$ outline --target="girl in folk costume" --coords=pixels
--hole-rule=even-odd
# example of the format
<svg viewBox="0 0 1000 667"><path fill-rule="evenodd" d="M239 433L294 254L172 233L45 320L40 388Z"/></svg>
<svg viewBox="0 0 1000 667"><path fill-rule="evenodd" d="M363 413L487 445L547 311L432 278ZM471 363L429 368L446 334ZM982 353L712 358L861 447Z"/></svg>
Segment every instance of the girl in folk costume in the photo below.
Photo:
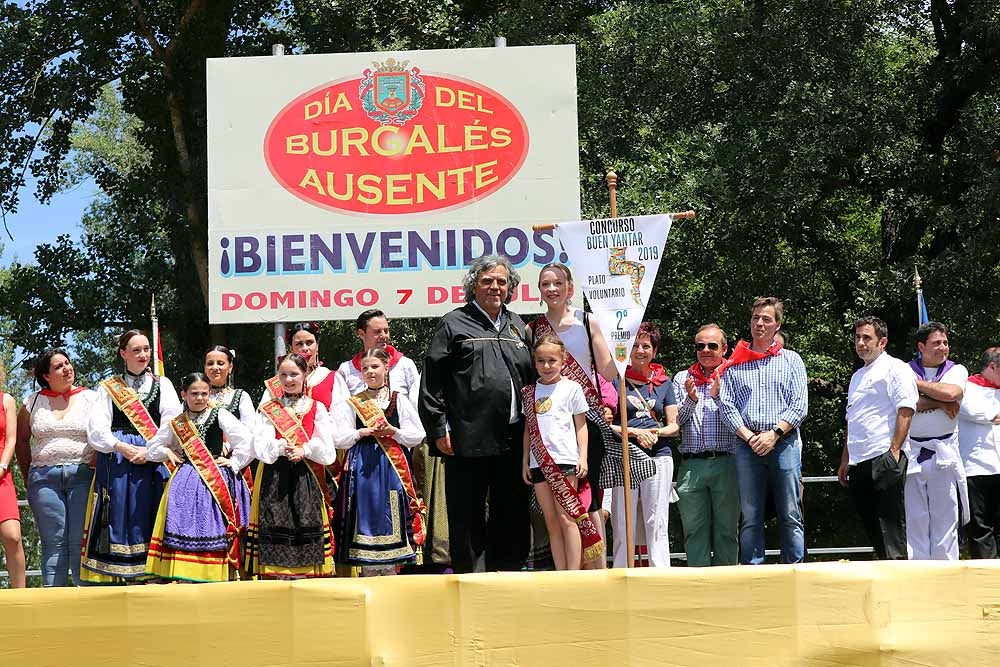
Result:
<svg viewBox="0 0 1000 667"><path fill-rule="evenodd" d="M361 365L363 352L373 349L384 349L388 354L388 372L389 382L394 391L409 398L412 403L416 404L420 381L420 375L414 362L390 344L389 324L384 312L378 309L363 311L356 321L356 332L362 344L362 351L340 365L338 372L345 380L350 394L355 395L365 390L367 386Z"/></svg>
<svg viewBox="0 0 1000 667"><path fill-rule="evenodd" d="M338 536L337 561L361 566L362 577L396 573L396 564L415 562L416 548L424 543L426 518L423 502L417 495L413 479L410 450L425 438L425 432L414 405L399 392L392 391L387 380L390 355L385 349L373 348L361 355L361 367L367 388L334 408L334 437L337 448L348 448L338 501Z"/></svg>
<svg viewBox="0 0 1000 667"><path fill-rule="evenodd" d="M147 574L162 578L200 582L233 580L239 578L241 537L246 531L250 506L250 493L239 472L253 459L252 431L226 409L211 405L211 385L206 374L195 372L184 377L181 384L185 410L161 428L147 446L147 461L172 461L177 467L166 486L159 508L146 563Z"/></svg>
<svg viewBox="0 0 1000 667"><path fill-rule="evenodd" d="M286 342L290 352L298 355L306 361L307 368L304 393L320 403L328 410L335 398L339 401L349 395L342 378L338 378L338 374L323 366L319 358L318 323L298 323L291 326L286 333ZM284 389L280 377L276 375L265 382L265 391L261 401L262 405L272 399L281 399Z"/></svg>
<svg viewBox="0 0 1000 667"><path fill-rule="evenodd" d="M580 385L589 407L586 417L588 424L588 480L591 491L591 500L588 509L591 519L603 536L605 520L601 511L603 490L625 484L620 440L609 427L609 409L605 406L600 385L600 376L612 382L618 379L618 372L607 343L597 323L585 311L571 307L571 302L574 295L574 283L570 269L560 262L544 266L539 276L540 294L546 306L546 313L531 324L534 336L553 335L565 345L565 363L562 368L562 375ZM653 463L648 456L634 444L630 444L630 464L631 484L635 486L655 473ZM603 568L607 564L603 561L593 563L594 567Z"/></svg>
<svg viewBox="0 0 1000 667"><path fill-rule="evenodd" d="M590 409L579 384L561 376L565 360L565 346L559 338L546 334L537 337L534 348L534 360L539 381L522 389L525 419L523 467L522 473L525 484L534 484L534 490L544 516L555 566L559 570L578 570L582 563L600 559L604 552L602 536L592 521L587 510L590 500L587 451L588 443L586 414Z"/></svg>
<svg viewBox="0 0 1000 667"><path fill-rule="evenodd" d="M159 428L181 412L181 406L174 388L168 379L156 377L149 369L150 345L145 332L131 329L119 338L119 353L125 363L125 373L101 381L87 430L89 444L98 454L85 523L80 578L87 583L123 583L146 577L146 558L157 510L170 471L161 462L147 462L147 441L155 436Z"/></svg>
<svg viewBox="0 0 1000 667"><path fill-rule="evenodd" d="M208 379L210 386L209 401L212 407L222 408L234 415L248 428L252 430L256 422L256 413L249 393L233 386L232 377L235 359L235 351L221 345L216 345L206 353L204 361L204 374Z"/></svg>
<svg viewBox="0 0 1000 667"><path fill-rule="evenodd" d="M281 398L266 400L259 408L260 417L254 435L254 452L260 461L255 480L245 552L245 568L248 575L264 578L292 578L329 576L333 570L333 541L331 526L332 503L323 468L335 460L336 450L331 439L331 424L329 415L323 403L305 394L308 365L304 357L292 352L278 366L278 378L281 384Z"/></svg>
<svg viewBox="0 0 1000 667"><path fill-rule="evenodd" d="M420 381L420 373L412 360L390 344L390 328L385 313L378 309L370 309L361 313L356 321L356 331L362 345L361 350L355 356L341 364L337 371L345 380L350 394L354 395L366 390L367 386L361 370L361 357L365 351L376 348L384 349L389 355L388 379L393 391L409 399L412 404L417 404ZM417 487L427 506L428 514L426 528L427 538L418 553L416 564L442 569L450 565L450 553L445 496L445 463L443 457L431 456L425 440L412 450L412 467Z"/></svg>
<svg viewBox="0 0 1000 667"><path fill-rule="evenodd" d="M233 386L232 377L235 359L235 351L221 345L216 345L206 353L204 363L204 372L210 383L209 401L211 406L223 408L235 416L252 432L256 428L257 416L249 393ZM255 466L243 468L242 475L248 487L252 492Z"/></svg>

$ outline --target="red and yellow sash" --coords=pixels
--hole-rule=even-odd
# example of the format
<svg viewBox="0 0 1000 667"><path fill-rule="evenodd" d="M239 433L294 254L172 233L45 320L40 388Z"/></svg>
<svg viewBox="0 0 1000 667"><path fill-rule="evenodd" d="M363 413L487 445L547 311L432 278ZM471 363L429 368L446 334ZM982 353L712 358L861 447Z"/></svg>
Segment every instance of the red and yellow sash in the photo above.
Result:
<svg viewBox="0 0 1000 667"><path fill-rule="evenodd" d="M424 544L426 537L426 507L423 500L417 495L409 466L402 446L391 437L375 437L400 480L409 501L409 508L412 518L412 529L414 542L419 546ZM366 427L374 429L385 427L388 423L382 410L375 400L364 394L359 394L346 399Z"/></svg>
<svg viewBox="0 0 1000 667"><path fill-rule="evenodd" d="M547 450L542 439L535 410L535 385L531 384L523 388L523 406L531 451L539 465L552 491L553 495L562 507L575 521L581 536L584 561L597 560L604 552L604 545L600 534L590 518L586 507L580 499L580 494L590 483L585 479L580 480L578 490L572 487Z"/></svg>
<svg viewBox="0 0 1000 667"><path fill-rule="evenodd" d="M294 412L284 406L280 401L275 399L262 404L259 408L281 437L296 447L303 448L310 438L303 427L301 421ZM324 465L307 459L303 459L312 473L322 493L331 524L334 518L334 508L333 499L326 479Z"/></svg>
<svg viewBox="0 0 1000 667"><path fill-rule="evenodd" d="M208 488L227 522L227 541L229 545L227 558L231 566L238 569L240 565L239 537L241 530L239 517L234 500L221 470L202 439L196 426L186 414L182 414L170 421L171 429L183 448L187 458Z"/></svg>
<svg viewBox="0 0 1000 667"><path fill-rule="evenodd" d="M113 376L100 383L108 392L114 404L129 420L140 436L144 438L147 442L155 436L158 428L136 391L127 385L121 377ZM169 462L164 463L172 474L176 466Z"/></svg>
<svg viewBox="0 0 1000 667"><path fill-rule="evenodd" d="M265 380L265 386L273 399L280 399L284 394L284 389L277 375Z"/></svg>
<svg viewBox="0 0 1000 667"><path fill-rule="evenodd" d="M599 390L595 385L589 374L567 349L565 353L565 361L561 374L581 386L589 407L600 413L603 407L603 400ZM534 321L533 326L534 335L536 339L544 334L548 334L559 337L546 315L542 315Z"/></svg>

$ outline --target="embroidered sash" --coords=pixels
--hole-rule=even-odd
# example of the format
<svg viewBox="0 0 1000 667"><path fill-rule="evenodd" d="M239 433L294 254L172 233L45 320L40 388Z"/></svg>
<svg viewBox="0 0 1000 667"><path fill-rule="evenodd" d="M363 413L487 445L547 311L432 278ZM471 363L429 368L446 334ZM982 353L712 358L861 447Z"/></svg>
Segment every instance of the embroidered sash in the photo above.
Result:
<svg viewBox="0 0 1000 667"><path fill-rule="evenodd" d="M108 392L114 404L129 420L143 438L148 441L155 436L158 428L136 391L127 385L121 377L113 376L100 383ZM172 474L176 466L169 461L164 464Z"/></svg>
<svg viewBox="0 0 1000 667"><path fill-rule="evenodd" d="M391 437L375 437L400 480L409 501L409 508L412 518L412 529L414 542L419 546L424 544L426 537L426 518L427 510L423 500L417 495L409 466L402 446ZM346 399L366 427L375 429L386 426L388 423L382 410L375 400L363 394L359 394Z"/></svg>
<svg viewBox="0 0 1000 667"><path fill-rule="evenodd" d="M554 496L561 506L574 520L581 535L584 562L598 559L604 552L604 545L600 534L590 518L586 507L580 499L580 492L590 483L585 479L580 480L578 489L573 489L549 453L543 442L535 410L535 385L529 385L523 388L523 406L531 451L539 465Z"/></svg>
<svg viewBox="0 0 1000 667"><path fill-rule="evenodd" d="M239 535L241 531L239 517L234 500L222 472L202 439L196 426L186 414L182 414L170 421L171 428L181 445L187 458L206 485L222 513L227 523L226 536L229 545L227 559L231 566L238 569L240 565Z"/></svg>
<svg viewBox="0 0 1000 667"><path fill-rule="evenodd" d="M284 396L284 389L277 375L265 380L265 386L273 399L279 399Z"/></svg>
<svg viewBox="0 0 1000 667"><path fill-rule="evenodd" d="M273 426L278 434L288 442L296 447L303 448L310 438L303 427L300 419L290 410L284 406L277 400L271 400L261 405L259 409ZM333 522L334 514L334 508L333 499L326 479L324 465L307 459L302 459L313 474L315 480L322 493L330 521Z"/></svg>
<svg viewBox="0 0 1000 667"><path fill-rule="evenodd" d="M601 395L587 371L573 356L567 349L565 353L565 361L561 374L580 385L589 406L600 414L603 408L603 401ZM559 337L557 333L546 316L542 315L533 323L534 335L536 339L545 333Z"/></svg>

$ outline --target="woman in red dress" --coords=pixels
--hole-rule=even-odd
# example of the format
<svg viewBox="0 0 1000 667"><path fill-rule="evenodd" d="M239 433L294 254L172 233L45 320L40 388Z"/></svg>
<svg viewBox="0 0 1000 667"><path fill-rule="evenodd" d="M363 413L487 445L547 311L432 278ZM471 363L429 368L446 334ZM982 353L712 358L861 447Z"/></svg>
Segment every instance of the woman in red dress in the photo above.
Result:
<svg viewBox="0 0 1000 667"><path fill-rule="evenodd" d="M0 436L2 440L0 444L0 540L3 544L10 584L14 588L25 588L25 559L21 536L20 517L15 488L10 466L15 451L16 431L16 402L12 396L0 391ZM0 362L0 386L5 385L6 378L2 362Z"/></svg>

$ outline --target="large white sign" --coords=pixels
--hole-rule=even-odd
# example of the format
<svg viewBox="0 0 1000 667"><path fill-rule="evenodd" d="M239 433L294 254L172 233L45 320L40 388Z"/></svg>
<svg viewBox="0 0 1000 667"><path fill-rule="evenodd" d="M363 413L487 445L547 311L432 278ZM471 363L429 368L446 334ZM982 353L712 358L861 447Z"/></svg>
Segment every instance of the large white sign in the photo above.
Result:
<svg viewBox="0 0 1000 667"><path fill-rule="evenodd" d="M629 361L632 345L648 304L672 220L670 215L643 216L561 223L557 227L557 237L573 265L576 285L581 286L608 343L620 374L624 376Z"/></svg>
<svg viewBox="0 0 1000 667"><path fill-rule="evenodd" d="M550 232L531 232L532 224L580 218L574 46L503 48L212 59L206 64L208 85L210 322L219 323L355 318L362 310L377 306L393 317L439 315L465 302L460 282L469 263L485 253L508 255L524 277L514 308L521 312L539 312L537 277L541 265L566 259Z"/></svg>

